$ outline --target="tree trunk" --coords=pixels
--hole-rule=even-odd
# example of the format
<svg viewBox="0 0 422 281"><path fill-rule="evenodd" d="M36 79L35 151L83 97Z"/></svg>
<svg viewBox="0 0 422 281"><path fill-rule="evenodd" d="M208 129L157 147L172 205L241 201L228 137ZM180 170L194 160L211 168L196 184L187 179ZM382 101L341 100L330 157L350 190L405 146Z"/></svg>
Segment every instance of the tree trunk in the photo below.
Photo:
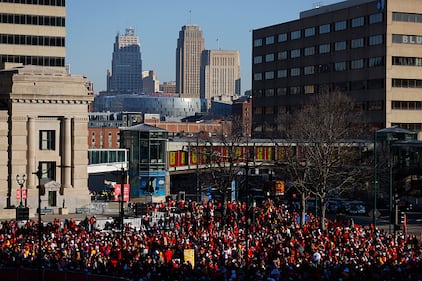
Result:
<svg viewBox="0 0 422 281"><path fill-rule="evenodd" d="M305 192L302 192L301 195L301 226L303 226L305 224L306 220L306 196Z"/></svg>
<svg viewBox="0 0 422 281"><path fill-rule="evenodd" d="M321 198L321 226L322 230L325 230L326 228L325 224L326 214L326 204L327 206L325 199L323 198Z"/></svg>

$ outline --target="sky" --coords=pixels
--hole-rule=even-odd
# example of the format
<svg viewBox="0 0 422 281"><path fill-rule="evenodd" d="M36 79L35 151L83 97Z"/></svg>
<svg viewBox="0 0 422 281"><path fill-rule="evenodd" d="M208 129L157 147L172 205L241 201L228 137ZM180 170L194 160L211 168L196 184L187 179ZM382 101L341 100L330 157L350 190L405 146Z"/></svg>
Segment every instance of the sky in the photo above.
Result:
<svg viewBox="0 0 422 281"><path fill-rule="evenodd" d="M311 9L318 5L325 5L340 1L296 0L214 0L210 1L198 0L67 0L66 4L66 30L67 34L66 49L66 64L70 65L71 75L85 75L89 81L94 82L94 92L106 90L106 72L110 69L114 42L117 34L124 34L127 27L133 27L140 41L143 70L154 70L160 83L175 81L175 58L178 36L182 26L189 24L199 25L202 31L206 50L240 50L241 67L242 93L251 88L252 50L252 30L297 19L300 12Z"/></svg>

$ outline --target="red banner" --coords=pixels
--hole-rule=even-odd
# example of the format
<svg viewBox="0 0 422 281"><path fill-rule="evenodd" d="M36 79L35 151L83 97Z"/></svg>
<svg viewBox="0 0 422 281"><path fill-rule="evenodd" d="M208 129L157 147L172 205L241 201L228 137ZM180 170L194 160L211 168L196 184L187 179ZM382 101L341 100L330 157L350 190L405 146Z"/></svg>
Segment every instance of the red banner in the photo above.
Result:
<svg viewBox="0 0 422 281"><path fill-rule="evenodd" d="M121 194L121 184L115 184L114 187L114 201L119 201L119 197ZM123 197L123 201L129 201L130 187L130 185L128 184L124 184Z"/></svg>

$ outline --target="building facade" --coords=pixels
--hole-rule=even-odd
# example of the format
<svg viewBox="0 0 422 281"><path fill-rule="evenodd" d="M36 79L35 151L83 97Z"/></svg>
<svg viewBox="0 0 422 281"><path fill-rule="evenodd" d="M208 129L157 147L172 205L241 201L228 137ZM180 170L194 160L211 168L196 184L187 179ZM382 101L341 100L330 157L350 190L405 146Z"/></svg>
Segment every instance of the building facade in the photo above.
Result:
<svg viewBox="0 0 422 281"><path fill-rule="evenodd" d="M240 95L241 89L240 84L241 80L240 69L240 55L239 51L225 50L205 50L202 52L201 67L201 80L200 95L201 99L206 99L207 103L207 108L202 111L209 111L211 107L211 101L213 97L227 97L236 98Z"/></svg>
<svg viewBox="0 0 422 281"><path fill-rule="evenodd" d="M171 81L169 82L165 82L159 85L159 91L165 94L168 93L176 93L176 85L175 81Z"/></svg>
<svg viewBox="0 0 422 281"><path fill-rule="evenodd" d="M232 109L233 123L233 127L236 128L240 126L243 137L251 137L252 117L252 97L247 95L243 95L238 99L233 102Z"/></svg>
<svg viewBox="0 0 422 281"><path fill-rule="evenodd" d="M12 67L17 64L32 65L36 65L48 67L64 67L66 50L65 45L65 38L66 34L65 25L66 12L65 5L65 0L42 0L38 1L23 1L0 1L0 58L1 68L5 68Z"/></svg>
<svg viewBox="0 0 422 281"><path fill-rule="evenodd" d="M142 63L140 47L139 37L135 35L135 30L132 28L126 28L124 35L117 34L115 41L112 58L112 67L107 74L107 92L132 93L142 93Z"/></svg>
<svg viewBox="0 0 422 281"><path fill-rule="evenodd" d="M159 79L158 81L156 73L154 70L151 70L147 71L143 71L142 73L143 89L143 93L155 93L159 92L160 88Z"/></svg>
<svg viewBox="0 0 422 281"><path fill-rule="evenodd" d="M386 1L382 0L350 0L301 12L299 19L288 22L253 30L253 63L252 67L253 109L252 134L257 137L272 137L277 136L280 117L284 112L294 110L307 102L312 95L329 91L341 91L354 98L357 107L363 110L365 127L369 131L395 125L419 132L422 128L422 2L417 0Z"/></svg>
<svg viewBox="0 0 422 281"><path fill-rule="evenodd" d="M204 40L202 31L198 25L185 25L179 32L179 37L177 41L176 58L176 92L183 96L199 98L200 96L200 81L201 59L201 55L204 48Z"/></svg>
<svg viewBox="0 0 422 281"><path fill-rule="evenodd" d="M88 205L90 201L88 190L88 178L87 171L88 159L87 155L88 119L88 105L94 98L88 93L86 77L78 76L72 76L60 71L55 71L50 68L33 66L26 66L0 71L0 124L1 128L0 133L1 144L0 149L0 193L5 200L0 200L0 209L11 209L19 203L16 197L19 187L15 179L16 175L26 175L26 181L24 185L26 193L25 204L33 215L38 207L38 191L37 186L42 185L45 189L45 195L41 196L41 209L49 209L54 213L59 213L58 209L65 207L71 212L75 212L76 208Z"/></svg>

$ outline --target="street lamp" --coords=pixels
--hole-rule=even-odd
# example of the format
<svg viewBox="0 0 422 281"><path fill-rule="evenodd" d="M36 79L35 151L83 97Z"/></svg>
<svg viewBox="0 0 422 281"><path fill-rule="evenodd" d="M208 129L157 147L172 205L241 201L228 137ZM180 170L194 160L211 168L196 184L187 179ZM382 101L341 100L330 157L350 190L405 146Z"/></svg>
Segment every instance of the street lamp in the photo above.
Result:
<svg viewBox="0 0 422 281"><path fill-rule="evenodd" d="M23 208L24 207L23 202L23 197L22 193L23 189L23 186L26 180L26 175L23 175L22 177L18 175L16 176L16 180L18 184L20 187L20 201L19 208ZM25 206L26 208L26 203Z"/></svg>

